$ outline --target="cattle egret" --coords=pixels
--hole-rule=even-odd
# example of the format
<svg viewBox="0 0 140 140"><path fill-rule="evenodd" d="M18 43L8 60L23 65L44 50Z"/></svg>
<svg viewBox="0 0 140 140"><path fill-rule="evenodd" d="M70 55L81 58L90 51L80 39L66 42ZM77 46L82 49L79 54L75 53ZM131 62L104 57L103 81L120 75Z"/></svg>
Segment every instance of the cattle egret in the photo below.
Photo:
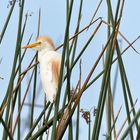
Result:
<svg viewBox="0 0 140 140"><path fill-rule="evenodd" d="M54 45L52 41L49 37L45 36L44 36L37 38L35 43L27 45L22 48L31 48L37 51L38 51L38 60L40 64L40 71L41 79L44 91L46 94L50 102L53 103L55 101L58 88L59 77L60 73L61 59L61 55L55 51Z"/></svg>

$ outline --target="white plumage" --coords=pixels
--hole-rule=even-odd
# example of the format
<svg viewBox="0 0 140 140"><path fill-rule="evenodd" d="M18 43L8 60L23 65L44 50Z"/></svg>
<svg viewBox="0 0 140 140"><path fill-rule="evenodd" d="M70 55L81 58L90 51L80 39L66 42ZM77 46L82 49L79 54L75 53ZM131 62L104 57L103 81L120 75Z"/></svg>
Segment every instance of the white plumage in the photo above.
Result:
<svg viewBox="0 0 140 140"><path fill-rule="evenodd" d="M39 37L36 41L36 43L29 45L28 45L23 48L32 48L38 51L38 58L40 65L40 71L41 79L44 91L46 94L50 102L53 103L55 101L58 88L59 77L60 73L61 59L61 55L55 51L55 49L53 43L49 37L43 36L44 37Z"/></svg>
<svg viewBox="0 0 140 140"><path fill-rule="evenodd" d="M50 102L54 102L56 97L56 95L58 88L59 74L60 68L61 56L57 53L53 51L49 51L47 52L42 56L43 55L39 55L40 69L41 79L44 90L48 97L50 101Z"/></svg>

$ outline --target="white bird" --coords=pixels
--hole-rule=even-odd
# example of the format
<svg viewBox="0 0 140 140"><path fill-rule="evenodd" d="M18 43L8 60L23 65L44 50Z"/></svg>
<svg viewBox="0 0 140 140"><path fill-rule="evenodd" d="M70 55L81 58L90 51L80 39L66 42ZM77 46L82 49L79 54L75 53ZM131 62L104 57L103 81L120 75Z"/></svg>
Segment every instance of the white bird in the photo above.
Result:
<svg viewBox="0 0 140 140"><path fill-rule="evenodd" d="M55 101L58 88L59 77L60 73L61 61L61 55L55 51L54 45L52 41L49 37L45 36L44 36L37 38L35 43L28 45L22 48L31 48L37 51L38 51L38 60L40 64L40 71L41 79L44 91L46 94L50 102L53 103Z"/></svg>

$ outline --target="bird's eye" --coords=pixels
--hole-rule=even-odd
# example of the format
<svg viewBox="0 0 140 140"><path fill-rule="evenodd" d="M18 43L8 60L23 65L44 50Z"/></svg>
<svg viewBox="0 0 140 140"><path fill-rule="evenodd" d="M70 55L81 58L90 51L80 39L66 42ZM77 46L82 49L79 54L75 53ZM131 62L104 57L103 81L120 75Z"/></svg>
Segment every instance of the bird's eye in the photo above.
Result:
<svg viewBox="0 0 140 140"><path fill-rule="evenodd" d="M38 41L37 44L40 45L42 44L42 41Z"/></svg>

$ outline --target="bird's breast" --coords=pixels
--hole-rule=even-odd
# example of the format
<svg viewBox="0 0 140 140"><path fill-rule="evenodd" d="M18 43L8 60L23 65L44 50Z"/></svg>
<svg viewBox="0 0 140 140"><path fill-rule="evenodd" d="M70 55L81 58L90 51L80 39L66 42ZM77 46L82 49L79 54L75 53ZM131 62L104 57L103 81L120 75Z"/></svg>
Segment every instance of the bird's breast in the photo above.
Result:
<svg viewBox="0 0 140 140"><path fill-rule="evenodd" d="M42 51L38 53L38 60L40 63L44 63L44 61L50 61L61 57L62 56L58 53L54 51Z"/></svg>
<svg viewBox="0 0 140 140"><path fill-rule="evenodd" d="M54 51L50 51L43 53L39 53L38 57L40 64L40 70L41 78L44 82L44 78L45 79L49 81L52 81L53 77L54 76L56 76L52 73L54 72L53 70L55 69L53 69L55 65L54 64L58 61L56 60L60 60L57 62L61 61L60 58L61 60L61 55L58 53Z"/></svg>

